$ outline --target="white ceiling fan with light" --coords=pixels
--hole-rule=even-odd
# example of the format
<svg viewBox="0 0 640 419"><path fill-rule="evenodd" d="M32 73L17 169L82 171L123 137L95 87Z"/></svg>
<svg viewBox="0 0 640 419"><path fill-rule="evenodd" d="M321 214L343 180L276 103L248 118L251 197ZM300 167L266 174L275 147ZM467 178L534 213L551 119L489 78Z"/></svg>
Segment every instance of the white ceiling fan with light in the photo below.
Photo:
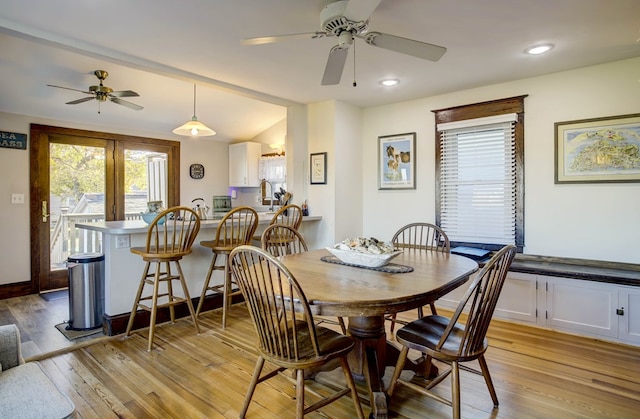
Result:
<svg viewBox="0 0 640 419"><path fill-rule="evenodd" d="M96 99L98 102L98 106L101 102L105 102L108 100L112 102L129 108L135 110L142 110L144 107L122 99L120 97L137 97L140 95L136 92L131 90L115 91L111 88L103 85L103 81L108 77L108 72L103 70L95 70L94 74L99 80L99 85L90 86L88 91L53 85L46 85L52 87L80 92L91 96L67 102L65 103L68 104L73 105ZM100 105L98 107L98 113L100 113Z"/></svg>
<svg viewBox="0 0 640 419"><path fill-rule="evenodd" d="M349 49L353 43L355 38L363 39L367 44L377 47L432 61L438 61L446 51L445 47L379 32L369 31L369 17L383 0L341 0L329 4L320 12L321 30L315 32L270 36L244 39L242 43L246 45L253 45L270 43L293 39L310 38L336 37L339 43L330 50L321 85L339 85Z"/></svg>

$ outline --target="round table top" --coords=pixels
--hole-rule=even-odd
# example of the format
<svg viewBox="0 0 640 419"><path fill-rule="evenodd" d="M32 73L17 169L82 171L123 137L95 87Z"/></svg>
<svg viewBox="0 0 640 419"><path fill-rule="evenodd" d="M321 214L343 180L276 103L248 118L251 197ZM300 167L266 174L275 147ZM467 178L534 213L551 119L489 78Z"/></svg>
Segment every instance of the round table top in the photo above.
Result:
<svg viewBox="0 0 640 419"><path fill-rule="evenodd" d="M413 309L432 302L465 283L473 273L478 270L478 263L463 256L431 251L421 252L406 250L390 263L412 266L414 271L405 273L389 273L364 268L335 264L322 261L320 257L331 255L327 250L321 249L303 253L281 257L280 259L298 281L312 308L313 314L344 317L371 316L379 316Z"/></svg>

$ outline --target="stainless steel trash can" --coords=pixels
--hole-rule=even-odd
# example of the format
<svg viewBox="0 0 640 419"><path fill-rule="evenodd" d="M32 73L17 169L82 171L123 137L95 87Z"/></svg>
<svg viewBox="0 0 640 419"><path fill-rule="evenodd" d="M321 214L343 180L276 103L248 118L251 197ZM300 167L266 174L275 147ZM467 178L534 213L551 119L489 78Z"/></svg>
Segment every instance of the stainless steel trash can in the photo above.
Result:
<svg viewBox="0 0 640 419"><path fill-rule="evenodd" d="M104 255L99 253L85 253L68 256L67 262L69 281L69 320L67 330L82 330L95 329L102 326L104 311L105 280L104 275Z"/></svg>

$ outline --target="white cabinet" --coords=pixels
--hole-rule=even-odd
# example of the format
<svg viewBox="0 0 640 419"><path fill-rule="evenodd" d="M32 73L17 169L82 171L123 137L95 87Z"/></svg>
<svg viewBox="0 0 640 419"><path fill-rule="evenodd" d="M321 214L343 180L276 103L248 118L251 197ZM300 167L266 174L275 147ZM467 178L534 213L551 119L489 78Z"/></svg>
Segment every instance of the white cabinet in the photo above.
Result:
<svg viewBox="0 0 640 419"><path fill-rule="evenodd" d="M244 142L229 145L229 186L234 187L258 187L260 183L258 176L258 168L259 160L261 155L262 147L262 143Z"/></svg>
<svg viewBox="0 0 640 419"><path fill-rule="evenodd" d="M602 337L611 338L622 342L636 345L640 344L640 288L613 284L551 277L546 277L548 282L547 301L547 316L546 323L548 327L584 334L596 337Z"/></svg>
<svg viewBox="0 0 640 419"><path fill-rule="evenodd" d="M640 288L635 287L621 286L619 289L619 296L618 307L616 311L619 319L619 337L622 341L633 344L640 344Z"/></svg>
<svg viewBox="0 0 640 419"><path fill-rule="evenodd" d="M507 320L516 320L522 322L537 324L537 319L538 297L537 286L538 276L524 273L509 272L506 279L494 313L494 317ZM474 276L472 276L468 282L455 290L440 298L436 303L437 307L448 308L446 309L455 310L468 287Z"/></svg>
<svg viewBox="0 0 640 419"><path fill-rule="evenodd" d="M531 324L556 330L611 340L640 346L640 287L626 286L600 282L513 272L509 272L494 313L494 318ZM441 308L454 311L468 286L464 285L439 299L435 304Z"/></svg>
<svg viewBox="0 0 640 419"><path fill-rule="evenodd" d="M524 273L509 272L497 303L494 315L497 318L509 320L515 320L528 323L537 323L538 294L538 276Z"/></svg>
<svg viewBox="0 0 640 419"><path fill-rule="evenodd" d="M618 338L618 317L615 310L618 306L618 287L611 284L571 279L551 277L545 277L547 282L547 306L546 325L552 328L585 334L614 338Z"/></svg>

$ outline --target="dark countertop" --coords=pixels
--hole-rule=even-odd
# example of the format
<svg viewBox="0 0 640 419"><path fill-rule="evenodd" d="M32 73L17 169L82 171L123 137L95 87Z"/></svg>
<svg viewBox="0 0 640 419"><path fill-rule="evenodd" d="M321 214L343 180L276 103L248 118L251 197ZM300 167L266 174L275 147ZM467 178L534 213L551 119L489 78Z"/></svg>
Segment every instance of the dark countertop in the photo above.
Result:
<svg viewBox="0 0 640 419"><path fill-rule="evenodd" d="M555 276L559 277L610 283L621 285L640 286L640 264L623 263L593 260L552 257L531 255L517 254L510 268L510 271L548 276Z"/></svg>

